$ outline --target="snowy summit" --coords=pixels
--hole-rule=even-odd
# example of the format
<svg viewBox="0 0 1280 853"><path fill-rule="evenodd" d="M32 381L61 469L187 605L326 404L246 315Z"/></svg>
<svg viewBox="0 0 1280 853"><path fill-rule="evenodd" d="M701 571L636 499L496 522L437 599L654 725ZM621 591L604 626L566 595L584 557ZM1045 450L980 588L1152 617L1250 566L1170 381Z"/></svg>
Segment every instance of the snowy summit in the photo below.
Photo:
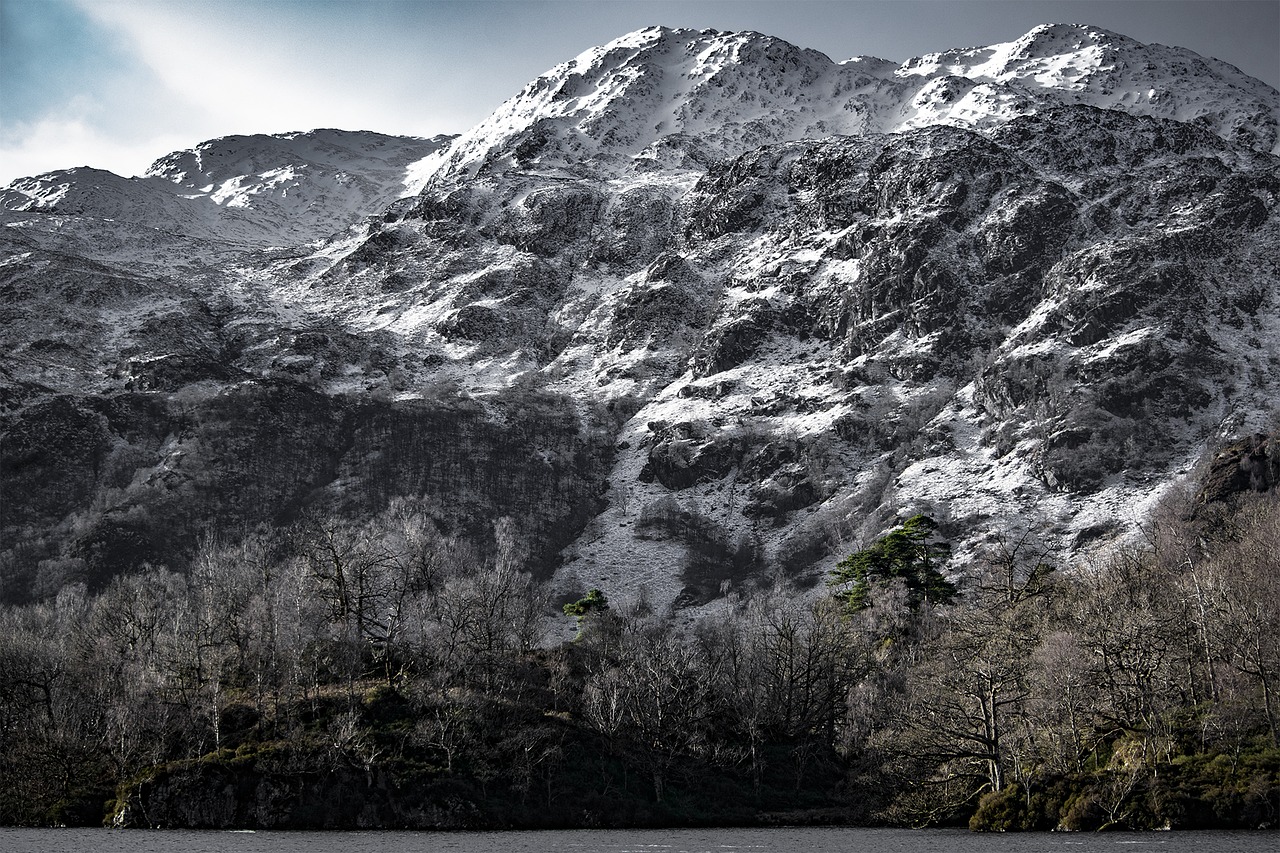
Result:
<svg viewBox="0 0 1280 853"><path fill-rule="evenodd" d="M650 27L590 50L540 76L442 153L437 174L447 176L537 165L577 174L604 167L637 169L690 166L734 155L762 144L835 135L887 133L937 124L980 129L995 127L1027 113L1062 104L1081 104L1198 124L1229 140L1260 150L1280 153L1280 114L1274 90L1229 65L1177 48L1144 44L1096 27L1054 24L1039 26L1014 42L926 55L898 65L864 56L837 63L822 54L767 35Z"/></svg>

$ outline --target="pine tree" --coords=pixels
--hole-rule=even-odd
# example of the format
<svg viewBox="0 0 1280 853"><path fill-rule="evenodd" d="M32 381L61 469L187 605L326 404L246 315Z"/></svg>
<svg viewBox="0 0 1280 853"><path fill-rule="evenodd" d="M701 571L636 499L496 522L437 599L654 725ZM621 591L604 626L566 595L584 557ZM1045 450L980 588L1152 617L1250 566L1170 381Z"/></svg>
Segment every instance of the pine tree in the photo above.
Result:
<svg viewBox="0 0 1280 853"><path fill-rule="evenodd" d="M830 585L845 588L836 594L853 611L860 611L870 606L869 596L873 587L901 579L907 587L911 608L918 607L922 602L947 603L954 598L957 589L938 570L950 559L950 546L935 537L937 523L924 514L917 514L869 546L850 555L838 564L829 581Z"/></svg>

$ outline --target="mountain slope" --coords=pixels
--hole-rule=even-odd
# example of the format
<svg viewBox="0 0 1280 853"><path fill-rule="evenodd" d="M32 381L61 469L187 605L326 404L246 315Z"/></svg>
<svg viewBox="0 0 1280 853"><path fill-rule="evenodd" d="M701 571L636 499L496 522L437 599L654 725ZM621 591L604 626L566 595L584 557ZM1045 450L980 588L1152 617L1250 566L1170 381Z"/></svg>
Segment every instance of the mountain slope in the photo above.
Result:
<svg viewBox="0 0 1280 853"><path fill-rule="evenodd" d="M697 606L781 574L812 583L842 555L908 513L931 513L964 559L996 536L1031 532L1066 555L1119 542L1215 440L1268 427L1279 383L1280 161L1272 152L1280 95L1222 65L1092 28L1050 25L1012 43L891 63L864 58L841 63L766 36L652 28L626 36L553 69L451 144L324 131L284 137L230 137L161 159L144 180L71 173L19 182L6 191L0 288L4 298L3 480L33 495L5 510L1 567L9 597L48 593L77 578L95 583L146 561L182 564L199 535L318 509L358 517L401 495L426 496L440 527L486 546L492 521L507 515L530 544L531 564L571 597L592 585L623 596L647 591L655 605ZM407 179L422 192L397 202Z"/></svg>

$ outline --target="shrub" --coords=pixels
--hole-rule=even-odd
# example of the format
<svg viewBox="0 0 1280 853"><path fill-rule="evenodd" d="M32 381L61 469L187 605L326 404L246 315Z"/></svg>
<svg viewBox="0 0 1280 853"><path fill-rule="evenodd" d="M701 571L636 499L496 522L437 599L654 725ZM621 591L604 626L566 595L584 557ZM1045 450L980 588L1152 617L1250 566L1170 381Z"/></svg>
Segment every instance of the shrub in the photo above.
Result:
<svg viewBox="0 0 1280 853"><path fill-rule="evenodd" d="M999 791L992 791L982 796L976 811L969 821L969 828L973 831L1029 831L1036 828L1035 815L1028 809L1026 796L1020 785L1012 784Z"/></svg>

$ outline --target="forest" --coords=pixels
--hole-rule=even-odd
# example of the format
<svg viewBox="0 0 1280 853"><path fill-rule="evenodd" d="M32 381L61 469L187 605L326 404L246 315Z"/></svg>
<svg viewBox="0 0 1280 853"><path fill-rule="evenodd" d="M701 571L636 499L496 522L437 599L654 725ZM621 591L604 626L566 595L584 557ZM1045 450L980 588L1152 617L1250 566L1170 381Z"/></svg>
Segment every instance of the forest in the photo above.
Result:
<svg viewBox="0 0 1280 853"><path fill-rule="evenodd" d="M802 589L784 577L729 595L728 605L700 619L656 611L645 599L610 601L608 589L558 596L527 570L530 545L506 519L484 544L445 537L423 503L398 498L361 524L312 512L290 526L203 540L187 573L156 566L115 578L97 590L73 583L45 601L6 606L0 614L0 821L6 824L296 828L399 827L477 828L812 823L967 826L978 831L1273 827L1280 816L1280 570L1280 504L1266 493L1208 506L1189 496L1170 498L1130 546L1065 562L1029 533L994 538L979 550L954 555L935 521L918 515L852 553L820 585Z"/></svg>

